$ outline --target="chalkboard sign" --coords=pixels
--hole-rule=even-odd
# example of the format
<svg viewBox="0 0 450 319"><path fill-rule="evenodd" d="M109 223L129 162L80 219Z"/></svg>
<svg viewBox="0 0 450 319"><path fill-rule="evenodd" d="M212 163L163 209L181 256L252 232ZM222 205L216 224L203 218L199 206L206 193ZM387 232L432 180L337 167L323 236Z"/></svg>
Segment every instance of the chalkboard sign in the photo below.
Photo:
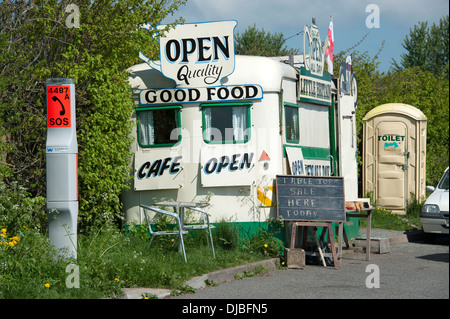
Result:
<svg viewBox="0 0 450 319"><path fill-rule="evenodd" d="M277 207L278 217L285 220L324 221L345 221L345 209L344 186L343 177L305 176L296 176L290 175L288 176L276 176Z"/></svg>

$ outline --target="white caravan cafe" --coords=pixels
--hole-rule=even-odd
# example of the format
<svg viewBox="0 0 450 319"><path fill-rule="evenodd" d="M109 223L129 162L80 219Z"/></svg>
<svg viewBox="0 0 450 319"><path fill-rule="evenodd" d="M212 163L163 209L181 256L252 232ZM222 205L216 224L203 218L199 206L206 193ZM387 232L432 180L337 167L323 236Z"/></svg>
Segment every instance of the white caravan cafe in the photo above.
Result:
<svg viewBox="0 0 450 319"><path fill-rule="evenodd" d="M282 175L344 176L346 199L357 200L355 97L350 93L340 93L330 74L323 71L323 53L316 62L312 56L302 56L274 58L234 55L233 31L237 21L179 25L160 39L160 61L150 61L141 53L144 63L130 67L129 81L134 91L135 109L132 118L136 123L133 133L133 186L123 196L126 224L145 224L145 219L140 204L149 205L161 201L208 202L212 223L222 220L237 223L247 230L255 230L269 218L276 218L275 177ZM305 32L311 49L317 41L311 34L318 35L317 26L311 25L312 32ZM342 77L339 83L350 84ZM347 156L345 165L340 159ZM346 133L339 133L343 126Z"/></svg>

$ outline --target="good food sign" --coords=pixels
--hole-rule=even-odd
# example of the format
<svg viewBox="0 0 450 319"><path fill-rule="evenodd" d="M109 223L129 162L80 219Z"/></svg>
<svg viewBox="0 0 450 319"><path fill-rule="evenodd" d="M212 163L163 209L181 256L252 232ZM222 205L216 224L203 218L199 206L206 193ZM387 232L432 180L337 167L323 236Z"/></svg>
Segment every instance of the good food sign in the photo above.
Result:
<svg viewBox="0 0 450 319"><path fill-rule="evenodd" d="M173 79L176 83L178 87L200 87L216 85L220 85L221 79L233 73L235 65L234 44L234 29L237 25L237 21L219 21L221 22L199 23L190 23L178 25L166 32L160 38L160 65L146 58L144 54L140 53L140 58L146 62L153 68L161 72L167 77ZM166 25L158 26L158 30L165 29Z"/></svg>

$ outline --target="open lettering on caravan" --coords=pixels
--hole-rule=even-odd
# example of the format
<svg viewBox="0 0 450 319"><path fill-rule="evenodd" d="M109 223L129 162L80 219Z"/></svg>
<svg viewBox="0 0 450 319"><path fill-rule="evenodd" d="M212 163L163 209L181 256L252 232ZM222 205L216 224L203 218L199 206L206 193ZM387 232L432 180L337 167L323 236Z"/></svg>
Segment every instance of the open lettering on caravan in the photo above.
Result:
<svg viewBox="0 0 450 319"><path fill-rule="evenodd" d="M227 170L230 172L234 172L242 170L248 170L251 166L252 161L254 153L246 153L242 154L238 153L231 156L225 155L219 158L213 157L211 158L204 164L203 169L205 174L208 175L213 173L220 174L222 171Z"/></svg>

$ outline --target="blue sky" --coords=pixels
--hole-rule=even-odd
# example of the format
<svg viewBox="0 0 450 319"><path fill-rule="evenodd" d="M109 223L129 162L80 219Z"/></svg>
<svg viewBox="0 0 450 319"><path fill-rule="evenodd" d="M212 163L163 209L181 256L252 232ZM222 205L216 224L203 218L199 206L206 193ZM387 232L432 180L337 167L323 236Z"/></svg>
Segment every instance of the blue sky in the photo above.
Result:
<svg viewBox="0 0 450 319"><path fill-rule="evenodd" d="M433 22L438 23L440 18L449 14L449 4L447 0L383 0L379 1L357 0L276 0L188 0L187 4L179 8L178 12L172 17L168 17L163 23L170 23L176 18L182 16L187 23L196 22L231 20L235 20L239 23L235 31L243 33L249 26L255 25L259 29L263 29L272 33L282 32L286 39L294 36L286 41L287 46L303 51L303 35L295 36L298 32L302 31L305 25L311 25L311 19L314 15L323 42L326 38L331 14L333 18L335 45L335 52L349 49L365 38L354 50L362 52L367 51L372 57L381 49L383 39L385 44L379 58L380 63L379 71L388 71L393 58L399 62L401 53L405 52L402 46L403 41L413 27L421 21L427 21L431 26ZM379 27L367 28L366 20L373 22L376 13L366 7L370 5L375 5L379 10Z"/></svg>

